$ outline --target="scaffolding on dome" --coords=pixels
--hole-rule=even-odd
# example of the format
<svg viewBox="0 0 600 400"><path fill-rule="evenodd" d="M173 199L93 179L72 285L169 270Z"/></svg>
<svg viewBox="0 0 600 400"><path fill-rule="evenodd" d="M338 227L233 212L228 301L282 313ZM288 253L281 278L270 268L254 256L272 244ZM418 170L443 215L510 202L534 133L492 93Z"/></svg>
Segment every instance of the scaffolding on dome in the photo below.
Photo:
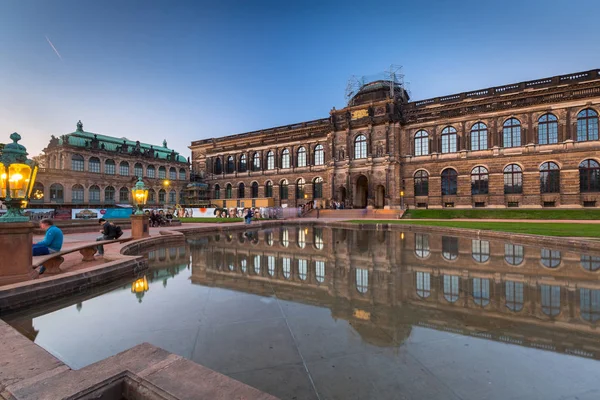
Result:
<svg viewBox="0 0 600 400"><path fill-rule="evenodd" d="M345 98L347 103L358 93L363 86L369 83L377 81L387 81L390 89L390 98L394 98L398 87L410 94L410 93L404 80L404 75L402 72L402 66L398 65L392 64L388 70L380 73L370 75L358 76L352 75L348 80L345 94Z"/></svg>

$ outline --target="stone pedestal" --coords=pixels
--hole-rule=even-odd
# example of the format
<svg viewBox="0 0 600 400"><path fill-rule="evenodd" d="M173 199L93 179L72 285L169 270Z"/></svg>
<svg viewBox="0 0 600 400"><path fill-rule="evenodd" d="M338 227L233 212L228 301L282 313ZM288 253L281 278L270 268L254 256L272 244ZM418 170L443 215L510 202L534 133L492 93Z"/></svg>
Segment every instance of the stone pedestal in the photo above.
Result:
<svg viewBox="0 0 600 400"><path fill-rule="evenodd" d="M32 277L32 248L33 230L36 225L27 221L22 223L0 223L0 286L3 285L28 280Z"/></svg>
<svg viewBox="0 0 600 400"><path fill-rule="evenodd" d="M131 215L131 221L132 237L135 241L135 239L139 239L150 236L149 231L149 218L145 215Z"/></svg>

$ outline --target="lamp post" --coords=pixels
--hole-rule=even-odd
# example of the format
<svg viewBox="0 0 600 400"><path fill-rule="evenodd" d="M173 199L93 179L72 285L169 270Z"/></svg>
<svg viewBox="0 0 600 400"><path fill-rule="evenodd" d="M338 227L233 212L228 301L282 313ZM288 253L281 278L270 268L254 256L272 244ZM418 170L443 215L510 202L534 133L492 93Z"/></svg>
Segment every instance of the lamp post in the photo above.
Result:
<svg viewBox="0 0 600 400"><path fill-rule="evenodd" d="M18 133L12 133L9 138L14 142L6 145L0 158L0 200L7 206L7 213L0 218L0 259L5 261L0 263L0 285L26 280L32 277L32 244L34 224L30 222L28 217L22 215L21 208L25 207L29 200L38 169L37 164L32 160L27 159L27 153L26 148L17 142L22 138Z"/></svg>
<svg viewBox="0 0 600 400"><path fill-rule="evenodd" d="M139 239L149 236L149 218L144 213L143 209L146 204L148 196L148 189L146 189L141 177L139 177L132 191L132 195L133 201L137 209L134 215L131 216L132 234L132 239Z"/></svg>

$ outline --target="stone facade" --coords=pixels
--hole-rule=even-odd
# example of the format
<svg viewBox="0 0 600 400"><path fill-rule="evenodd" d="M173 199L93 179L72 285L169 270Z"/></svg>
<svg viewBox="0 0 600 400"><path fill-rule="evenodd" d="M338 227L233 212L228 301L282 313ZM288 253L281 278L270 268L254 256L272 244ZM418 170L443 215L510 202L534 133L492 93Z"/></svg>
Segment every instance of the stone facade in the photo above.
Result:
<svg viewBox="0 0 600 400"><path fill-rule="evenodd" d="M195 141L191 143L193 172L205 177L212 198L250 198L273 197L276 204L295 206L314 199L343 201L348 207L398 208L402 202L409 207L569 207L600 206L600 166L598 132L598 114L600 110L600 69L585 72L559 76L413 102L401 86L383 80L364 85L343 110L331 110L329 118L219 138ZM286 180L288 184L287 198L280 188ZM304 190L295 190L299 180L304 183ZM290 153L289 164L285 159L285 151ZM244 184L243 197L237 188ZM228 168L230 156L234 168ZM422 191L415 193L415 184ZM253 170L254 157L258 162ZM250 190L254 183L258 190Z"/></svg>
<svg viewBox="0 0 600 400"><path fill-rule="evenodd" d="M148 206L166 206L185 203L186 188L190 180L188 160L167 147L166 141L160 147L92 133L84 131L82 123L78 123L76 131L57 138L53 136L48 145L44 150L44 168L40 168L32 194L31 206L41 207L104 207L116 204L131 204L131 190L140 175L143 179L145 185L149 190Z"/></svg>

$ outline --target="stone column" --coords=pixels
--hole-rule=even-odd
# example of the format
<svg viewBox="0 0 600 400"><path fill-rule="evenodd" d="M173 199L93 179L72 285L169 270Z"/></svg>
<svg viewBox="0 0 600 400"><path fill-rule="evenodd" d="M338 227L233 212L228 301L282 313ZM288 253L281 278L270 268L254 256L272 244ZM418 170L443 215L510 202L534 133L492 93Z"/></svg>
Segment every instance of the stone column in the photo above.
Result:
<svg viewBox="0 0 600 400"><path fill-rule="evenodd" d="M30 222L25 222L21 223L0 223L0 259L3 260L0 269L0 286L27 280L33 278L32 259L32 244L34 224Z"/></svg>

